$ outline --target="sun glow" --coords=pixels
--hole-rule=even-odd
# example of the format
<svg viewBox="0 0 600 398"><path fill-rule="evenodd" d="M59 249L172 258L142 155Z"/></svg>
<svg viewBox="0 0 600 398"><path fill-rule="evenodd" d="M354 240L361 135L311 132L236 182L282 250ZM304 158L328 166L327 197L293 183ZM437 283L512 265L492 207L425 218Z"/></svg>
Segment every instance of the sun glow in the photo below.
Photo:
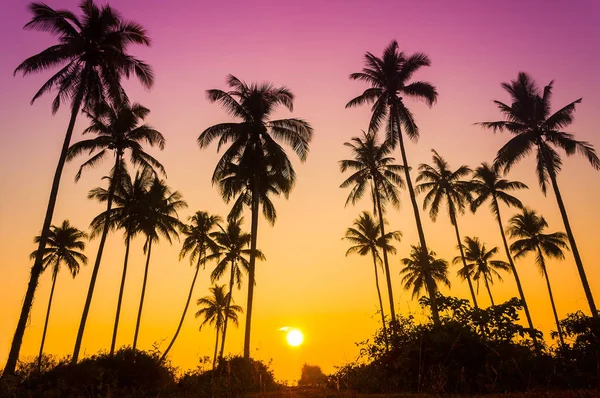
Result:
<svg viewBox="0 0 600 398"><path fill-rule="evenodd" d="M298 329L286 328L286 340L289 345L293 347L297 347L303 343L304 337L303 333L299 330Z"/></svg>

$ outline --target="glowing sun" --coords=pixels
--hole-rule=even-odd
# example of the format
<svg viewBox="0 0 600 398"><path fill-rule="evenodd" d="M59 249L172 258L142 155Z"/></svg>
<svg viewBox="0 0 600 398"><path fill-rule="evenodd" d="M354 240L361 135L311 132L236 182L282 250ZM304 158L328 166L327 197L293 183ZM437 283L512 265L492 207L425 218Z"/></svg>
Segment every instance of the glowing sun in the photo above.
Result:
<svg viewBox="0 0 600 398"><path fill-rule="evenodd" d="M287 331L286 338L288 344L293 347L296 347L302 344L304 339L303 333L300 330L296 329L289 329L291 330Z"/></svg>

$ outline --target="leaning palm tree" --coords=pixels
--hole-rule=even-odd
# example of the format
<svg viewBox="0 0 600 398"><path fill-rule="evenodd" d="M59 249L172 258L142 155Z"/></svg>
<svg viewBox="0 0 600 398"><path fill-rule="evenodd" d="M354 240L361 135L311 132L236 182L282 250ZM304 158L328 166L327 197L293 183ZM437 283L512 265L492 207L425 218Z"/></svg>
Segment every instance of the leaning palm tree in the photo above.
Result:
<svg viewBox="0 0 600 398"><path fill-rule="evenodd" d="M454 227L457 241L463 265L463 270L468 269L462 244L458 224L458 214L464 214L465 208L471 201L471 187L469 182L463 179L473 172L468 166L464 165L453 171L450 168L449 164L432 148L434 165L422 164L419 167L419 174L415 181L419 183L416 188L416 193L427 192L423 204L424 211L429 207L429 214L432 220L435 221L439 212L440 205L445 199L448 212L451 223ZM475 308L478 307L477 301L469 272L464 274L470 290Z"/></svg>
<svg viewBox="0 0 600 398"><path fill-rule="evenodd" d="M115 349L127 271L131 240L140 232L139 226L144 214L143 210L144 198L153 182L155 175L151 168L145 168L137 172L133 180L123 164L118 182L110 181L109 185L116 184L113 193L109 193L110 189L99 187L92 189L88 194L88 199L95 199L102 203L107 202L108 198L112 195L113 206L100 214L93 219L90 226L92 230L91 238L103 234L107 221L110 228L124 230L125 250L123 269L118 298L110 350L110 355L114 354Z"/></svg>
<svg viewBox="0 0 600 398"><path fill-rule="evenodd" d="M218 243L218 251L210 257L217 258L217 264L211 275L211 282L214 283L222 277L226 271L228 266L230 268L229 291L225 314L229 313L230 306L233 295L233 288L235 282L239 290L241 288L243 271L247 273L249 270L249 263L248 258L251 252L248 247L251 241L251 234L242 231L241 225L243 222L243 218L235 218L229 220L225 228L219 225L220 230L211 233L211 237ZM223 359L228 322L228 316L224 320L219 359ZM267 260L261 251L257 249L256 254L257 258L262 261Z"/></svg>
<svg viewBox="0 0 600 398"><path fill-rule="evenodd" d="M510 271L510 267L508 263L498 260L490 260L498 251L498 247L494 247L489 250L486 247L477 237L472 238L467 236L464 240L463 250L464 256L456 257L453 259L453 263L458 263L466 259L468 262L465 267L470 275L477 283L477 292L479 292L479 282L482 277L492 305L495 305L491 291L490 285L494 284L494 277L501 281L503 280L498 270L505 271ZM469 276L460 270L459 276L464 277Z"/></svg>
<svg viewBox="0 0 600 398"><path fill-rule="evenodd" d="M183 313L173 338L161 357L160 363L166 358L176 339L181 329L189 306L200 267L205 268L207 257L211 254L219 254L219 246L217 242L211 235L212 232L221 220L219 216L210 214L204 211L197 211L190 219L190 224L182 227L181 232L186 236L180 254L180 260L189 255L190 260L190 264L195 265L195 270L186 303L184 307Z"/></svg>
<svg viewBox="0 0 600 398"><path fill-rule="evenodd" d="M228 304L231 292L225 294L225 285L210 287L212 295L198 299L197 304L203 307L195 313L195 317L204 317L199 329L201 330L205 324L215 325L216 333L216 338L213 362L213 370L216 365L217 354L219 339L225 320L230 319L237 327L238 323L238 314L243 312L241 307L237 305Z"/></svg>
<svg viewBox="0 0 600 398"><path fill-rule="evenodd" d="M80 5L83 15L79 17L67 10L56 10L42 3L30 3L29 9L33 15L31 21L26 24L24 28L48 32L57 37L58 43L25 60L16 68L15 73L21 72L25 75L47 71L56 67L61 67L38 91L32 99L32 103L42 95L56 88L57 94L52 104L53 113L57 112L62 102L70 102L71 115L54 176L35 261L32 269L28 287L4 372L6 374L14 374L23 337L39 278L43 268L42 257L50 231L50 227L58 193L60 181L77 115L82 107L92 109L97 104L105 100L117 103L124 101L126 97L121 85L122 76L128 77L134 73L145 87L151 87L153 80L153 72L149 66L126 52L130 44L150 45L150 41L144 28L137 23L124 20L113 8L107 5L100 8L91 0L82 0Z"/></svg>
<svg viewBox="0 0 600 398"><path fill-rule="evenodd" d="M585 156L594 169L600 170L600 159L592 145L588 142L576 140L573 135L562 130L572 123L576 104L581 103L581 98L563 107L554 113L551 113L552 81L541 91L533 79L528 73L520 72L516 80L501 85L509 93L512 103L508 105L499 101L494 101L506 120L493 122L485 122L480 124L495 131L507 131L515 135L497 152L496 163L506 171L523 158L535 150L537 159L536 170L542 192L546 195L548 180L551 182L580 277L592 315L598 318L598 313L571 227L563 200L558 185L557 176L562 167L562 160L556 149L563 149L568 156L578 153Z"/></svg>
<svg viewBox="0 0 600 398"><path fill-rule="evenodd" d="M547 271L544 255L551 258L561 259L565 258L563 250L568 250L566 233L558 232L547 234L543 231L549 226L543 216L538 216L535 211L525 208L522 213L514 216L510 219L507 231L510 237L517 240L512 244L510 248L516 258L522 257L526 255L530 252L536 254L536 262L543 276L545 277L560 342L564 346L564 340L555 304Z"/></svg>
<svg viewBox="0 0 600 398"><path fill-rule="evenodd" d="M354 227L348 228L345 235L344 239L348 240L352 245L346 252L346 257L350 254L355 253L364 256L371 254L373 261L375 276L375 281L378 297L386 346L388 347L387 331L383 306L379 285L378 270L378 265L381 265L382 261L379 250L393 254L397 253L395 247L391 245L390 241L394 239L399 241L402 235L400 231L389 232L385 235L381 235L381 229L370 213L364 211L353 223Z"/></svg>
<svg viewBox="0 0 600 398"><path fill-rule="evenodd" d="M379 219L380 236L386 236L383 218L383 207L386 202L390 202L397 208L399 204L398 190L405 185L399 173L402 167L393 163L395 158L389 156L393 148L388 141L378 145L376 133L363 133L363 137L353 137L350 142L343 144L351 149L354 159L339 161L341 172L349 170L354 173L342 183L340 187L353 187L347 199L346 204L350 203L354 204L361 198L366 190L370 189L374 207ZM391 319L396 320L394 302L387 250L385 244L382 248L384 269L387 285Z"/></svg>
<svg viewBox="0 0 600 398"><path fill-rule="evenodd" d="M61 226L52 226L46 248L44 249L43 260L44 270L52 266L52 284L44 326L38 359L38 368L41 368L41 362L49 318L55 286L57 276L59 272L61 263L65 263L74 279L78 273L80 268L80 264L87 264L87 258L82 252L85 248L85 244L84 239L88 238L86 233L72 226L68 220L64 220ZM35 250L30 256L33 261L36 257L37 253ZM34 241L38 243L41 237L37 236Z"/></svg>
<svg viewBox="0 0 600 398"><path fill-rule="evenodd" d="M173 237L178 239L178 233L177 229L181 229L184 225L178 218L177 211L188 206L178 191L172 192L165 182L155 177L153 182L142 200L138 228L145 235L146 239L143 249L146 256L145 268L139 307L137 317L133 343L132 347L134 352L136 349L146 288L152 245L159 240L160 234L171 244Z"/></svg>
<svg viewBox="0 0 600 398"><path fill-rule="evenodd" d="M239 211L242 203L250 203L251 213L251 249L249 269L249 284L244 345L244 357L249 359L252 308L254 287L259 205L261 199L269 189L269 183L263 178L270 174L279 175L280 179L287 181L276 194L283 193L287 196L293 186L295 175L293 168L285 151L277 141L290 145L301 161L305 161L313 130L305 120L294 118L271 120L270 117L280 105L292 111L294 95L285 87L276 87L269 83L257 84L248 84L229 74L227 81L231 91L215 89L207 91L208 100L222 105L226 111L240 121L217 124L206 129L198 138L199 145L202 149L218 138L218 151L222 146L229 145L214 170L212 182L220 184L228 176L233 183L230 187L232 191L221 188L223 198L227 201L238 195ZM263 201L263 212L267 209Z"/></svg>
<svg viewBox="0 0 600 398"><path fill-rule="evenodd" d="M346 108L366 104L373 104L371 110L372 114L368 131L375 132L385 123L386 139L393 148L399 143L405 174L405 178L411 200L421 247L427 252L426 240L420 217L415 194L410 176L410 168L408 163L401 126L410 139L416 141L419 136L419 130L412 114L403 101L403 96L425 101L430 107L437 100L437 90L430 82L420 81L408 82L419 68L432 64L426 54L420 53L408 55L398 50L398 43L394 40L385 48L381 59L368 52L365 55L365 66L361 72L351 74L350 79L363 81L371 85L362 94L347 103ZM431 297L434 323L439 323L435 297ZM433 286L428 287L432 290Z"/></svg>
<svg viewBox="0 0 600 398"><path fill-rule="evenodd" d="M67 157L67 161L71 160L81 154L88 152L91 157L82 164L75 178L78 182L83 170L98 165L111 151L115 157L111 180L106 201L105 221L102 230L97 254L83 311L74 352L79 352L95 286L105 244L110 227L110 212L113 202L114 191L120 180L123 172L124 157L127 153L133 165L160 171L164 174L164 168L156 159L144 151L142 144L146 144L164 149L165 140L162 134L147 124L140 124L149 113L148 109L136 103L132 104L125 102L116 107L104 103L97 106L92 110L84 111L91 120L91 125L83 132L96 134L95 138L80 141L70 147ZM111 349L111 355L114 351L114 345Z"/></svg>
<svg viewBox="0 0 600 398"><path fill-rule="evenodd" d="M434 304L433 297L438 293L438 283L442 283L450 288L450 282L447 276L448 272L448 264L445 260L435 258L436 253L430 250L427 256L420 246L411 245L410 257L400 260L406 266L399 272L404 275L402 282L406 291L412 289L412 295L413 299L418 297L424 287L427 292L431 303Z"/></svg>
<svg viewBox="0 0 600 398"><path fill-rule="evenodd" d="M507 258L518 289L519 295L523 305L529 327L532 332L531 335L535 341L534 327L522 287L520 279L508 246L502 222L499 203L501 202L510 207L523 208L522 202L514 196L507 192L510 191L529 188L526 185L518 181L510 181L501 177L497 168L483 162L479 167L476 168L473 175L472 186L473 192L475 196L471 204L471 210L474 212L489 199L490 203L490 208L492 212L496 217L500 231Z"/></svg>

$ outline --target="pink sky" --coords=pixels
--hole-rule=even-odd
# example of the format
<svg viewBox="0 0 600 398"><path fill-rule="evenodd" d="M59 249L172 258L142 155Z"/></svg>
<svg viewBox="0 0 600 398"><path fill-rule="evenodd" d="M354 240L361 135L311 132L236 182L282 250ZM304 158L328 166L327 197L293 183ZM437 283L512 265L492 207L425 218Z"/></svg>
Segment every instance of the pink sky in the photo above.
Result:
<svg viewBox="0 0 600 398"><path fill-rule="evenodd" d="M355 207L343 208L347 192L337 187L343 179L336 162L348 156L342 144L368 126L368 108L345 110L343 105L366 87L346 77L361 68L365 50L379 55L392 38L407 52L424 51L432 58L432 67L420 71L414 78L433 82L441 95L432 110L419 103L410 103L423 134L418 144L408 144L410 165L431 161L429 149L434 148L454 166L490 161L507 137L483 131L472 123L500 118L491 100L508 100L499 85L524 69L543 85L555 78L554 109L582 96L571 132L597 146L600 102L600 4L596 1L408 1L281 1L224 2L139 0L111 2L124 16L145 25L153 41L152 48L131 48L132 53L148 61L156 71L156 87L145 92L136 81L126 84L131 98L152 109L148 120L167 137L167 149L156 155L167 168L169 185L182 192L190 206L183 217L201 209L225 215L228 209L209 182L217 157L214 147L200 152L194 141L203 129L228 118L218 107L205 101L205 89L225 88L224 79L229 72L246 81L268 81L289 87L296 95L294 115L310 121L316 131L307 164L297 164L298 183L289 201L276 200L279 218L274 228L261 221L259 244L269 260L258 268L253 340L256 357L271 359L278 379L296 379L303 362L318 364L328 371L357 355L353 342L368 338L376 324L376 300L369 260L344 257L346 243L339 239L360 210L371 208L366 201ZM27 283L32 236L38 233L68 117L66 107L52 118L49 95L30 107L28 102L47 76L12 77L13 70L22 60L55 42L48 34L21 30L29 18L25 2L15 1L1 5L0 44L0 192L4 193L0 209L0 362L5 360ZM140 340L143 349L172 336L193 272L186 262L177 262L178 244L170 247L165 243L158 247L152 265ZM600 269L596 268L599 177L581 158L566 159L560 183L593 291L600 301ZM109 251L103 263L84 342L87 355L108 347L123 249L119 235L108 241ZM70 354L91 271L87 266L74 282L65 272L59 278L47 344L49 353ZM106 163L74 185L73 177L82 158L65 168L54 223L66 218L83 229L102 207L85 199L86 192L97 185L110 166ZM399 261L417 239L406 192L401 210L389 214L390 225L404 233L398 256L392 258L395 294L401 313L421 311L400 286ZM560 316L587 306L570 256L564 263L552 262L551 277L554 281ZM182 368L194 367L198 356L212 353L213 331L197 332L198 323L190 314L171 359ZM518 264L536 325L547 333L553 325L543 282L530 258ZM553 231L563 229L553 196L544 198L538 190L531 158L519 165L509 177L527 183L532 189L519 195L524 202L542 212ZM135 245L119 344L130 344L142 270L141 241ZM43 275L22 352L26 357L37 353L49 287L49 275ZM443 216L434 224L423 214L431 247L447 260L455 256L455 242L449 222ZM492 216L484 211L461 221L463 234L479 236L490 245L501 244ZM304 330L308 341L298 349L284 349L277 328L294 325ZM495 287L500 300L517 295L512 276L506 275L504 283ZM231 350L241 352L244 322L231 336ZM452 268L453 295L467 297L468 288L458 281ZM195 290L195 299L208 293L208 270ZM48 1L52 7L74 9L77 1ZM73 139L78 140L87 121L81 116ZM92 241L86 253L93 259L97 242ZM245 306L245 292L236 293L237 303ZM504 209L505 220L513 213Z"/></svg>

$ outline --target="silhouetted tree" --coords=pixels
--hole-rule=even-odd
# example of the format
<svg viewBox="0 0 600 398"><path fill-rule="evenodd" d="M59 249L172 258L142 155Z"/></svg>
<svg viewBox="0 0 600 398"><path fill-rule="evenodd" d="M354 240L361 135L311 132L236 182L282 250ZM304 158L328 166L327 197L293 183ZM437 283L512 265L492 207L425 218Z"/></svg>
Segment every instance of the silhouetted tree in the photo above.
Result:
<svg viewBox="0 0 600 398"><path fill-rule="evenodd" d="M568 104L552 114L551 105L553 82L551 82L541 91L530 75L521 71L517 78L509 83L502 83L502 87L509 93L512 103L508 105L499 101L494 101L506 119L502 121L480 123L481 125L494 131L508 131L514 135L498 152L495 162L506 171L523 158L535 150L537 160L536 169L539 183L543 193L546 194L548 178L552 185L586 296L592 315L598 318L598 313L571 227L563 200L557 182L557 176L562 167L562 160L555 148L560 148L569 156L578 153L585 156L594 169L600 170L600 161L592 145L588 142L575 140L574 135L561 130L572 123L576 104L581 103L581 98Z"/></svg>
<svg viewBox="0 0 600 398"><path fill-rule="evenodd" d="M401 259L401 263L405 266L399 273L404 275L402 281L405 290L413 289L411 297L416 298L424 287L427 291L431 304L435 303L432 299L438 292L437 283L443 283L450 288L450 282L447 276L448 272L448 263L444 259L435 259L436 253L430 250L427 255L420 246L411 245L410 257Z"/></svg>
<svg viewBox="0 0 600 398"><path fill-rule="evenodd" d="M365 66L361 72L351 74L350 79L366 82L371 86L361 94L347 103L346 108L366 104L372 104L369 131L375 132L385 123L386 139L394 148L399 143L405 173L405 177L415 217L421 247L427 252L427 246L415 194L410 177L410 168L407 158L401 125L410 139L416 141L419 136L419 131L411 111L404 105L403 96L425 101L430 106L437 100L437 90L430 82L420 81L408 82L419 68L432 64L427 55L422 53L407 55L399 51L397 42L393 40L385 49L381 58L377 57L369 52L365 53ZM434 296L432 310L434 322L439 325L439 317ZM429 286L429 290L434 291L433 286Z"/></svg>
<svg viewBox="0 0 600 398"><path fill-rule="evenodd" d="M353 187L345 204L354 203L361 198L366 190L370 188L375 210L379 219L380 236L386 236L383 218L383 207L386 202L390 202L397 208L399 204L399 188L405 185L399 173L403 167L393 164L394 158L389 156L393 148L388 141L378 145L375 131L372 133L363 133L363 137L353 137L350 142L343 144L350 148L354 157L353 159L339 161L341 172L350 170L354 173L341 184L341 188ZM387 249L386 245L382 246L384 268L387 286L391 317L392 321L396 318Z"/></svg>
<svg viewBox="0 0 600 398"><path fill-rule="evenodd" d="M82 107L92 108L104 99L118 103L126 99L121 83L122 76L128 77L134 73L144 86L151 87L153 80L153 73L148 65L127 53L127 49L130 44L150 45L150 41L144 28L137 23L124 20L112 7L106 5L99 8L92 0L83 0L80 5L83 15L79 17L67 10L56 10L42 3L33 2L28 7L33 16L24 28L48 32L57 37L59 44L53 45L24 61L16 68L15 73L21 72L25 75L47 71L56 67L62 68L48 80L33 97L32 102L47 92L56 89L57 95L52 104L53 114L57 112L62 102L69 102L71 106L71 115L54 176L35 261L32 267L30 279L10 351L4 371L5 375L14 373L27 321L42 268L42 256L50 230L50 226L57 198L60 181L77 115ZM77 361L77 354L72 358Z"/></svg>

